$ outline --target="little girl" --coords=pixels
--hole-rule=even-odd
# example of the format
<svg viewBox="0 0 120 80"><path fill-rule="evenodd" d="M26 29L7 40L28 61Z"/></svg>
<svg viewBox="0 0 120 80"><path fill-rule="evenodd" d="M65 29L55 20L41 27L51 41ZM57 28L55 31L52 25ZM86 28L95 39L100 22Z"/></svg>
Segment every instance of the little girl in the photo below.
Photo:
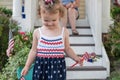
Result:
<svg viewBox="0 0 120 80"><path fill-rule="evenodd" d="M33 76L33 80L66 80L66 68L64 52L70 57L77 62L80 63L80 57L77 56L74 52L70 46L69 41L69 35L68 31L65 27L61 27L59 23L60 18L64 15L63 10L61 5L60 0L40 0L40 14L43 25L43 26L39 28L34 30L33 37L33 42L32 47L28 56L28 58L24 68L23 69L21 73L24 77L26 75L32 63L34 62ZM34 61L35 59L35 63Z"/></svg>

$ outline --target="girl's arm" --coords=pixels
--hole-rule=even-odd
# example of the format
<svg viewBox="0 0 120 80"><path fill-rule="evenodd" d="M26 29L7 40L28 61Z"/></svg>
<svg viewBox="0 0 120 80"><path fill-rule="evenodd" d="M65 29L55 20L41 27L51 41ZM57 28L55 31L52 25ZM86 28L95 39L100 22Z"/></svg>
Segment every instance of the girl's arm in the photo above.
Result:
<svg viewBox="0 0 120 80"><path fill-rule="evenodd" d="M38 39L37 38L37 31L36 29L33 33L33 38L32 47L29 53L28 58L26 62L25 67L23 69L21 74L24 75L26 75L30 67L34 60L36 56L37 46Z"/></svg>
<svg viewBox="0 0 120 80"><path fill-rule="evenodd" d="M65 53L71 58L77 62L80 62L80 57L78 57L70 46L69 39L69 33L67 29L65 29L65 41L64 39L65 43L64 42L65 46Z"/></svg>

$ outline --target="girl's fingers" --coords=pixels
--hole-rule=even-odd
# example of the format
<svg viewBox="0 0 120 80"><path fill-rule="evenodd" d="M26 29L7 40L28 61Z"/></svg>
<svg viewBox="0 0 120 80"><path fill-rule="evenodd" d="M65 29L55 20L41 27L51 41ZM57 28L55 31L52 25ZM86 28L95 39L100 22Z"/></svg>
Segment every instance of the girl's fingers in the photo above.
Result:
<svg viewBox="0 0 120 80"><path fill-rule="evenodd" d="M79 66L83 66L83 62L78 63L81 65Z"/></svg>
<svg viewBox="0 0 120 80"><path fill-rule="evenodd" d="M23 69L21 73L22 76L25 76L27 73L27 71Z"/></svg>
<svg viewBox="0 0 120 80"><path fill-rule="evenodd" d="M22 70L21 75L24 76L24 70Z"/></svg>

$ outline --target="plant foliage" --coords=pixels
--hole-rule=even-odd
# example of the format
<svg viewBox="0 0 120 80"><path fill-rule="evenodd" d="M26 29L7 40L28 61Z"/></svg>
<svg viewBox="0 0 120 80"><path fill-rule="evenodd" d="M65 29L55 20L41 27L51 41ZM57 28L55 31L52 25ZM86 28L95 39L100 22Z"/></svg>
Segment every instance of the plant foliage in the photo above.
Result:
<svg viewBox="0 0 120 80"><path fill-rule="evenodd" d="M111 73L110 80L120 80L120 62L119 60L120 60L120 7L114 6L111 10L111 17L113 18L114 22L111 26L110 24L110 27L108 33L106 37L107 39L104 43L105 47L109 57L111 65ZM117 61L119 61L118 64L117 62L118 65L116 65L116 63ZM117 66L118 66L119 66L118 68Z"/></svg>
<svg viewBox="0 0 120 80"><path fill-rule="evenodd" d="M0 8L0 72L1 70L4 66L7 61L6 50L8 46L8 41L9 27L10 21L9 20L11 16L12 11L8 9L4 8Z"/></svg>
<svg viewBox="0 0 120 80"><path fill-rule="evenodd" d="M118 7L114 7L111 9L111 13L113 20L114 18L114 22L111 26L110 24L110 29L109 29L107 37L107 41L105 42L105 46L109 54L109 56L113 56L115 59L119 59L120 57L120 8Z"/></svg>
<svg viewBox="0 0 120 80"><path fill-rule="evenodd" d="M12 54L10 58L9 57L8 62L5 66L5 69L4 67L1 74L0 72L0 80L18 80L17 77L16 71L19 66L24 66L29 52L31 47L32 39L32 32L26 33L22 34L24 33L21 34L21 32L19 33L15 36L14 35L15 44L13 52L10 54Z"/></svg>

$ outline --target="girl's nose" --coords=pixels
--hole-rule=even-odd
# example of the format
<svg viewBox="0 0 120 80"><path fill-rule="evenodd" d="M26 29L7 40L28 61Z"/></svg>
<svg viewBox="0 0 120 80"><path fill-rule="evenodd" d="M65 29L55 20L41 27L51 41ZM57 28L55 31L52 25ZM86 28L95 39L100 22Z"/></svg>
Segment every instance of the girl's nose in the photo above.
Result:
<svg viewBox="0 0 120 80"><path fill-rule="evenodd" d="M53 23L52 22L48 22L48 25L53 25Z"/></svg>

